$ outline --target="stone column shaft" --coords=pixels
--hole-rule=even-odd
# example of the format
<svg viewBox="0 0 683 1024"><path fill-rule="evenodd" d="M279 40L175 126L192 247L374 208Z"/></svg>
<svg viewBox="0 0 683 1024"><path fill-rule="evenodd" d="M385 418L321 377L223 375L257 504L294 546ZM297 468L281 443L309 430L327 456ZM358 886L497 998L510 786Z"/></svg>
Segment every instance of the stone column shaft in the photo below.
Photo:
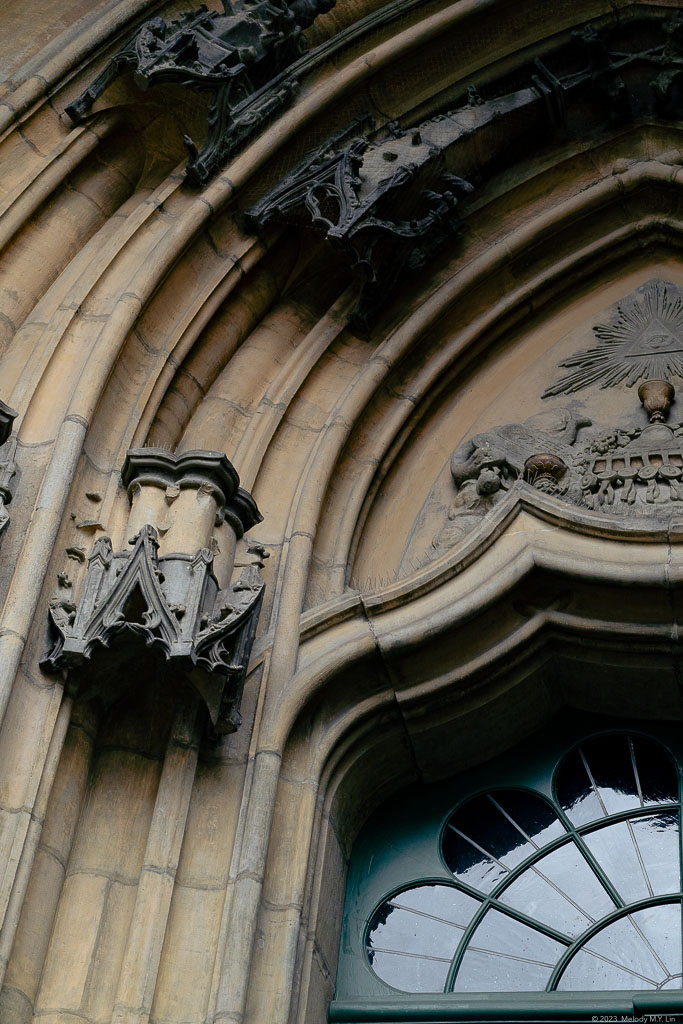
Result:
<svg viewBox="0 0 683 1024"><path fill-rule="evenodd" d="M199 739L199 700L192 694L178 713L171 729L152 819L112 1017L112 1024L144 1024L149 1018L174 884L187 818L197 762Z"/></svg>

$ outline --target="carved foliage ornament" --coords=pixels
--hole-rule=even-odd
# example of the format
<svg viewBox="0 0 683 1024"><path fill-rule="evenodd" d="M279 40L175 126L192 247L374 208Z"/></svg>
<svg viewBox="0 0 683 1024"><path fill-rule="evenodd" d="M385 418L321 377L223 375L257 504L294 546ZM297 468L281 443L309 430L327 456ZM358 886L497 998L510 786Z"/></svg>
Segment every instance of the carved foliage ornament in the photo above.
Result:
<svg viewBox="0 0 683 1024"><path fill-rule="evenodd" d="M220 734L234 731L240 724L239 706L265 585L260 572L266 552L257 544L248 549L254 556L253 565L245 566L237 583L221 591L212 570L213 556L209 548L201 548L194 556L175 554L159 558L157 532L149 525L130 541L131 551L113 552L109 537L97 539L89 556L87 574L80 601L76 605L70 598L71 583L64 573L59 576L61 594L50 602L49 612L52 646L40 665L47 673L84 668L98 649L110 648L123 667L147 647L157 652L166 663L182 672L194 685L207 706L213 729Z"/></svg>
<svg viewBox="0 0 683 1024"><path fill-rule="evenodd" d="M544 392L543 398L572 393L594 384L604 388L624 383L630 386L645 378L667 379L673 376L683 376L683 292L674 284L655 279L642 287L636 297L617 306L617 315L607 323L596 325L593 329L599 344L562 361L561 365L572 370Z"/></svg>
<svg viewBox="0 0 683 1024"><path fill-rule="evenodd" d="M207 142L201 153L192 140L185 136L185 142L190 154L188 177L197 184L205 183L225 162L229 156L267 117L284 104L297 85L293 80L268 91L267 86L307 48L302 31L310 26L318 15L332 9L336 0L224 0L223 13L208 10L203 4L198 11L185 13L177 20L169 23L159 17L148 20L109 62L102 72L78 98L65 109L74 123L80 123L103 92L127 68L134 69L136 83L143 89L155 84L173 82L198 91L210 91L213 95L209 116ZM261 101L240 113L240 108L259 90L265 91Z"/></svg>

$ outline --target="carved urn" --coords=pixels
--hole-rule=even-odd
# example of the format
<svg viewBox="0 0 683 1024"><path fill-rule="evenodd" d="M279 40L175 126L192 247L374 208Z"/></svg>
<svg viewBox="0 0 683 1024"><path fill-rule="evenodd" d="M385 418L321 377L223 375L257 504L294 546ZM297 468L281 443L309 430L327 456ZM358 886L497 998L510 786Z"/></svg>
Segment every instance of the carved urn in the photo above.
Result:
<svg viewBox="0 0 683 1024"><path fill-rule="evenodd" d="M560 483L567 471L567 465L559 456L546 452L533 455L526 460L524 466L524 479L536 489L551 494L558 493L561 489Z"/></svg>

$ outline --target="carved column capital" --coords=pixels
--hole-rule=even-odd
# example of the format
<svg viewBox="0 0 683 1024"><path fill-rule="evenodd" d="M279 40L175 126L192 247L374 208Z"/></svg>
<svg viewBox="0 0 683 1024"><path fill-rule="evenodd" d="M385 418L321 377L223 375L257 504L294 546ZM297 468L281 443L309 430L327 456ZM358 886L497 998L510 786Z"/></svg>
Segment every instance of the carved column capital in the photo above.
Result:
<svg viewBox="0 0 683 1024"><path fill-rule="evenodd" d="M135 484L153 486L165 489L169 487L190 488L197 489L204 485L210 489L218 505L224 505L239 487L239 477L235 469L223 453L211 451L190 451L177 454L162 448L144 447L131 449L127 453L121 473L122 481L130 496Z"/></svg>
<svg viewBox="0 0 683 1024"><path fill-rule="evenodd" d="M208 543L213 525L228 522L237 539L262 520L253 497L239 485L239 475L232 464L222 452L198 450L174 453L162 448L146 447L129 449L122 470L122 480L134 507L133 528L136 532L146 522L154 523L164 537L170 529L172 535L164 540L164 548L175 542L175 550L185 550ZM196 504L189 512L185 507L190 497L186 492L192 492L197 501L204 502L204 523L199 523ZM142 501L138 501L142 491L148 492ZM136 512L136 502L141 508Z"/></svg>

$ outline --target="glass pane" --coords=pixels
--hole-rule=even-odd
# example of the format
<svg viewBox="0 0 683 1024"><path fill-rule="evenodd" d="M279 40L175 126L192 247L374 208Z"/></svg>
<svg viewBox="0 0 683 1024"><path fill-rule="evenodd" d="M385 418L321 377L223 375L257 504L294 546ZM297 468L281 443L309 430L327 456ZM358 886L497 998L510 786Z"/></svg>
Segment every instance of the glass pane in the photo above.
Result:
<svg viewBox="0 0 683 1024"><path fill-rule="evenodd" d="M434 956L448 959L452 958L463 931L460 927L422 914L385 904L372 921L368 936L368 955L372 964L374 949L392 952L405 952L414 954Z"/></svg>
<svg viewBox="0 0 683 1024"><path fill-rule="evenodd" d="M376 952L372 962L375 973L388 984L404 992L443 992L451 961L441 961L406 955Z"/></svg>
<svg viewBox="0 0 683 1024"><path fill-rule="evenodd" d="M587 942L585 947L574 956L557 986L559 990L681 988L681 906L677 903L651 907L632 913L610 924Z"/></svg>
<svg viewBox="0 0 683 1024"><path fill-rule="evenodd" d="M583 950L579 950L563 974L557 986L557 991L608 990L655 989L655 984L643 980L627 970L614 965L595 955Z"/></svg>
<svg viewBox="0 0 683 1024"><path fill-rule="evenodd" d="M523 962L513 959L508 959L499 955L468 950L463 958L454 989L456 993L469 992L480 992L544 991L552 972L551 967L532 962Z"/></svg>
<svg viewBox="0 0 683 1024"><path fill-rule="evenodd" d="M648 982L658 984L667 979L669 974L663 963L654 952L642 933L627 916L617 920L605 928L587 942L585 946L586 951L594 953L613 963L626 968Z"/></svg>
<svg viewBox="0 0 683 1024"><path fill-rule="evenodd" d="M458 809L451 819L447 831L455 830L494 859L501 861L508 867L514 866L533 852L533 848L525 837L494 803L485 796L475 798Z"/></svg>
<svg viewBox="0 0 683 1024"><path fill-rule="evenodd" d="M592 920L597 920L615 909L615 905L574 842L568 842L545 856L536 862L536 868L553 883Z"/></svg>
<svg viewBox="0 0 683 1024"><path fill-rule="evenodd" d="M683 967L682 962L681 908L679 903L651 907L633 912L630 916L636 926L664 965L670 976L680 976ZM680 987L680 982L672 987Z"/></svg>
<svg viewBox="0 0 683 1024"><path fill-rule="evenodd" d="M628 824L623 821L602 828L583 836L584 841L614 886L626 903L646 898L652 894L648 887L644 870L638 855Z"/></svg>
<svg viewBox="0 0 683 1024"><path fill-rule="evenodd" d="M618 811L653 803L678 802L678 784L676 770L671 758L661 745L647 738L622 734L595 737L566 757L558 773L556 788L557 799L574 825L581 825Z"/></svg>
<svg viewBox="0 0 683 1024"><path fill-rule="evenodd" d="M574 751L565 758L558 773L556 787L557 799L572 823L577 826L590 822L604 816L604 810L593 788L585 766L578 751Z"/></svg>
<svg viewBox="0 0 683 1024"><path fill-rule="evenodd" d="M499 911L491 909L484 916L471 937L470 946L485 951L493 951L552 965L564 951L564 945L536 930Z"/></svg>
<svg viewBox="0 0 683 1024"><path fill-rule="evenodd" d="M523 874L510 885L499 897L502 902L560 931L569 936L576 937L593 923L545 878L529 867Z"/></svg>
<svg viewBox="0 0 683 1024"><path fill-rule="evenodd" d="M473 934L457 975L454 991L494 991L543 990L557 961L565 949L563 945L535 930L496 910L489 910Z"/></svg>
<svg viewBox="0 0 683 1024"><path fill-rule="evenodd" d="M678 802L678 782L676 770L670 755L661 745L649 739L636 736L633 740L634 755L642 792L644 804L667 802Z"/></svg>
<svg viewBox="0 0 683 1024"><path fill-rule="evenodd" d="M465 928L480 905L479 901L451 886L434 884L420 886L403 891L392 898L390 902L396 906L412 909L442 920L459 924Z"/></svg>
<svg viewBox="0 0 683 1024"><path fill-rule="evenodd" d="M498 790L490 793L490 799L501 808L534 843L539 849L549 841L562 835L565 831L564 827L553 810L545 801L531 793L518 790Z"/></svg>
<svg viewBox="0 0 683 1024"><path fill-rule="evenodd" d="M631 825L636 842L653 894L658 895L680 891L680 842L678 813L665 813L632 820Z"/></svg>
<svg viewBox="0 0 683 1024"><path fill-rule="evenodd" d="M582 752L590 774L593 779L603 806L608 814L617 813L624 810L641 806L628 737L624 733L593 738L583 745Z"/></svg>
<svg viewBox="0 0 683 1024"><path fill-rule="evenodd" d="M505 867L483 854L457 833L448 825L444 833L442 848L446 864L458 880L484 892L489 892L508 872Z"/></svg>

